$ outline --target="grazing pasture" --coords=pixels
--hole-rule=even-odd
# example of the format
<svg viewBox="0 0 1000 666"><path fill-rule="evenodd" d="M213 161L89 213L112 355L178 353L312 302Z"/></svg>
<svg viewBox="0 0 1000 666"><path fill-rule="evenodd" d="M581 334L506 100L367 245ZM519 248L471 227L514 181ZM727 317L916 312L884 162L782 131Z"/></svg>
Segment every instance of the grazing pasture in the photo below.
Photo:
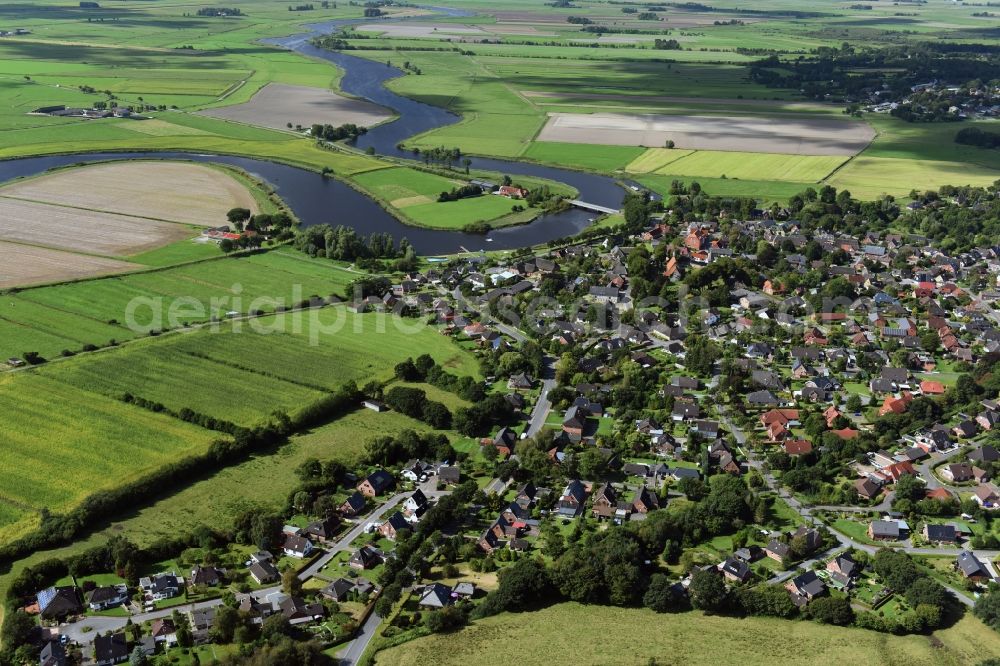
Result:
<svg viewBox="0 0 1000 666"><path fill-rule="evenodd" d="M577 666L581 664L615 664L641 666L655 659L657 663L708 666L723 664L811 666L816 663L848 663L860 665L905 664L909 666L942 666L977 663L983 654L1000 654L1000 636L969 614L952 627L934 632L935 642L922 635L896 636L859 629L764 617L737 618L699 613L657 614L652 611L563 603L532 613L507 613L481 620L460 631L430 635L377 653L378 666L412 666L432 662L445 666L482 662L499 651L525 666ZM614 631L580 633L580 626L614 626ZM544 627L544 631L522 632L525 625ZM519 635L518 641L509 640L513 632Z"/></svg>
<svg viewBox="0 0 1000 666"><path fill-rule="evenodd" d="M678 148L687 149L733 151L806 155L832 155L851 156L865 148L874 136L874 130L865 123L812 117L712 116L635 115L606 113L583 114L552 113L538 136L538 140L615 145L658 147L670 139Z"/></svg>
<svg viewBox="0 0 1000 666"><path fill-rule="evenodd" d="M17 286L80 278L89 276L127 271L139 267L134 264L107 258L90 256L46 248L0 241L0 289ZM0 225L8 222L9 218L0 217ZM0 209L4 208L0 202Z"/></svg>
<svg viewBox="0 0 1000 666"><path fill-rule="evenodd" d="M394 116L390 110L363 100L348 98L325 89L274 83L269 83L258 91L248 102L236 105L212 108L200 113L223 119L276 129L285 129L289 123L308 127L314 123L329 124L339 126L347 123L370 127L385 121Z"/></svg>
<svg viewBox="0 0 1000 666"><path fill-rule="evenodd" d="M386 202L416 225L445 229L459 229L472 222L497 220L511 214L512 206L518 203L504 197L489 194L447 202L437 202L439 194L468 184L469 176L452 178L405 167L393 167L357 175L355 179L358 185L373 196ZM542 183L537 179L519 178L518 182L530 189ZM551 182L553 192L567 194L571 192L565 187ZM510 221L501 220L500 225Z"/></svg>

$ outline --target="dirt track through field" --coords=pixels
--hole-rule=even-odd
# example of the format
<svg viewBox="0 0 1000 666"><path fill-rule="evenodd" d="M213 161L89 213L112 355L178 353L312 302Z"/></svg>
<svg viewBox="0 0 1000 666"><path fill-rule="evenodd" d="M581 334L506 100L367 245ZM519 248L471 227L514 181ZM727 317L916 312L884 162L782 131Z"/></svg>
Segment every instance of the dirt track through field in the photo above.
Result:
<svg viewBox="0 0 1000 666"><path fill-rule="evenodd" d="M874 136L874 130L865 123L807 117L765 117L761 116L749 117L642 115L603 113L587 114L552 113L537 139L545 141L607 145L662 147L667 140L672 140L677 148L690 149L809 155L855 155L867 146Z"/></svg>
<svg viewBox="0 0 1000 666"><path fill-rule="evenodd" d="M254 95L250 101L241 104L204 110L199 113L217 118L276 129L287 129L287 123L308 127L314 123L329 124L336 126L349 123L367 127L371 127L392 117L392 112L382 107L363 100L348 98L324 89L275 83L269 83Z"/></svg>
<svg viewBox="0 0 1000 666"><path fill-rule="evenodd" d="M82 255L45 248L22 245L0 241L0 288L42 283L110 273L122 272L138 268L137 265L112 259Z"/></svg>

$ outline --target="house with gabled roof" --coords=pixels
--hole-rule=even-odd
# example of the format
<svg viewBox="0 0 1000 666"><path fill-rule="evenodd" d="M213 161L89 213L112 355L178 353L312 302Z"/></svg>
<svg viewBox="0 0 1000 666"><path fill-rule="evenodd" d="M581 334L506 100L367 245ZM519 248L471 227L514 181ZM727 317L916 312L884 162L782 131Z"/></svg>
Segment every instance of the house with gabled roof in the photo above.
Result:
<svg viewBox="0 0 1000 666"><path fill-rule="evenodd" d="M79 599L76 587L72 586L59 586L48 588L37 593L37 598L39 613L44 619L60 619L82 611L82 606Z"/></svg>
<svg viewBox="0 0 1000 666"><path fill-rule="evenodd" d="M357 490L363 495L367 497L377 497L392 489L395 485L395 480L391 473L383 469L378 469L370 474L358 485Z"/></svg>

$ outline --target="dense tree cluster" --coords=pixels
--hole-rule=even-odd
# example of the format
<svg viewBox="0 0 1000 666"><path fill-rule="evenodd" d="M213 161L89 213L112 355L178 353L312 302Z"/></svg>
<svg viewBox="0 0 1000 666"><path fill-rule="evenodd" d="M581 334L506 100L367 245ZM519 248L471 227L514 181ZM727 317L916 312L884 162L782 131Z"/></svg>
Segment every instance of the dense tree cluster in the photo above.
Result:
<svg viewBox="0 0 1000 666"><path fill-rule="evenodd" d="M311 126L310 134L315 138L329 141L354 140L368 132L366 127L357 125L352 123L346 123L339 126L333 126L329 124L320 124L316 123Z"/></svg>
<svg viewBox="0 0 1000 666"><path fill-rule="evenodd" d="M451 426L452 418L451 411L442 403L428 399L425 391L419 388L395 386L384 393L384 401L393 409L401 413L425 422L437 429L446 429Z"/></svg>

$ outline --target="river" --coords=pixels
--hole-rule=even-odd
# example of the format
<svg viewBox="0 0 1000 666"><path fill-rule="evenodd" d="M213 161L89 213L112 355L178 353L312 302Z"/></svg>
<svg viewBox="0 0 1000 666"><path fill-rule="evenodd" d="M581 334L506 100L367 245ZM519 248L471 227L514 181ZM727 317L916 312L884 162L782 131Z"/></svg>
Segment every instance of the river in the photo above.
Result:
<svg viewBox="0 0 1000 666"><path fill-rule="evenodd" d="M265 160L246 157L175 152L95 152L82 154L34 157L0 161L0 181L40 174L48 169L81 163L133 158L178 159L220 163L240 168L268 183L288 205L304 226L323 224L351 226L364 235L387 232L397 239L407 238L419 253L428 255L492 249L510 249L533 245L576 234L588 226L595 213L576 209L541 216L531 223L497 229L486 235L423 228L403 224L368 197L339 181L304 169ZM411 152L398 150L396 145L417 134L457 122L460 118L444 109L397 95L385 87L385 82L404 74L400 69L346 54L319 49L309 42L312 38L349 24L371 22L371 19L351 19L306 26L311 32L266 41L310 57L327 60L344 70L340 88L347 93L393 109L399 115L396 120L373 128L356 142L361 149L371 147L379 154L412 160ZM578 190L583 201L618 209L625 191L610 177L514 161L477 157L472 159L472 167L512 175L535 176L565 183ZM453 16L464 15L458 10L434 8L437 12Z"/></svg>

